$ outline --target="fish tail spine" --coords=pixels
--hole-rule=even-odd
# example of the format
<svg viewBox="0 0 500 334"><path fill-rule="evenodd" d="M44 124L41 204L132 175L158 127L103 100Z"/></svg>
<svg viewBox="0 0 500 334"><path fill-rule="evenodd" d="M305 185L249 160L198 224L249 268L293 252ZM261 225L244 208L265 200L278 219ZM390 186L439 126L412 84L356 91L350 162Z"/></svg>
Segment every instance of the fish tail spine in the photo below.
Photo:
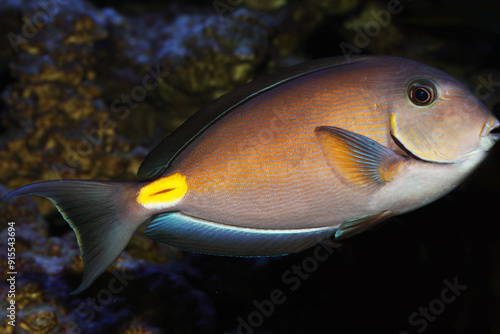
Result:
<svg viewBox="0 0 500 334"><path fill-rule="evenodd" d="M138 205L135 201L141 182L133 182L100 181L88 180L55 180L31 184L20 188L6 195L3 200L16 196L27 194L41 196L50 200L56 207L75 232L82 256L85 269L81 284L72 294L80 293L91 285L95 279L103 273L119 256L128 243L139 226L150 216L151 212Z"/></svg>

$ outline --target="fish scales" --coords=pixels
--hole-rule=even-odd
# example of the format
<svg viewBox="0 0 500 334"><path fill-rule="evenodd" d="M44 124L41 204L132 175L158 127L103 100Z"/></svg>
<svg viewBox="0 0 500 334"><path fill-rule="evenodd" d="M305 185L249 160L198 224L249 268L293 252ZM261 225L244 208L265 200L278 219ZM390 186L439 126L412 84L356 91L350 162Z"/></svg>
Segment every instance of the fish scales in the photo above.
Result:
<svg viewBox="0 0 500 334"><path fill-rule="evenodd" d="M364 134L383 144L387 144L388 113L374 108L372 91L361 94L356 90L347 90L338 78L325 71L305 78L306 82L294 82L280 87L253 100L216 124L199 138L198 142L203 142L203 148L198 148L196 141L178 158L179 165L174 163L173 167L187 174L192 191L186 199L186 205L182 209L187 213L199 217L203 213L208 220L217 219L229 224L251 226L268 224L267 219L284 228L293 227L296 220L307 220L307 227L323 226L331 221L333 215L340 216L340 220L346 220L345 203L349 203L349 215L357 216L367 214L354 208L363 196L361 192L343 190L347 187L335 177L324 157L322 150L318 148L314 129L322 125L341 126L346 117L362 121L347 127L350 131L362 130ZM221 209L212 207L217 200L227 213L227 221L221 216ZM336 98L331 110L323 108L323 102ZM256 207L270 215L265 220L254 211ZM339 205L331 204L328 210L318 210L325 207L325 202L345 204ZM317 90L302 89L310 83ZM203 163L193 163L201 160L197 156L205 157ZM383 140L378 136L385 132ZM209 151L218 153L209 156ZM267 124L265 131L261 124ZM293 97L289 102L288 95ZM230 196L224 196L227 191ZM375 99L382 100L383 96ZM343 201L337 200L344 197Z"/></svg>

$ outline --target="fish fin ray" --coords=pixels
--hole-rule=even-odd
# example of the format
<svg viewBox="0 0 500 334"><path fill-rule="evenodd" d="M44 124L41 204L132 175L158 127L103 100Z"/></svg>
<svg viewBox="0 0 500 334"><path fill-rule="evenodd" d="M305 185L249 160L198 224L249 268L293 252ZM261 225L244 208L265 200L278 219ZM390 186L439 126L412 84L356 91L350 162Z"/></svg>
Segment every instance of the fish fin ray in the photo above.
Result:
<svg viewBox="0 0 500 334"><path fill-rule="evenodd" d="M350 220L343 223L338 229L335 234L335 241L346 239L359 234L369 229L370 229L384 221L392 215L392 211L385 211L380 213L373 215L366 216Z"/></svg>
<svg viewBox="0 0 500 334"><path fill-rule="evenodd" d="M205 220L178 212L157 215L147 227L144 234L150 238L158 242L183 249L207 254L244 257L267 256L276 256L300 251L313 246L336 233L336 227L325 227L301 229L269 229L247 228L228 225Z"/></svg>
<svg viewBox="0 0 500 334"><path fill-rule="evenodd" d="M55 180L31 184L20 188L8 194L4 199L26 194L44 197L51 201L72 228L76 234L85 269L80 286L72 294L80 293L91 285L119 256L130 240L133 234L142 222L125 216L124 203L121 199L124 192L124 184L133 184L131 182L96 181L92 180Z"/></svg>
<svg viewBox="0 0 500 334"><path fill-rule="evenodd" d="M244 104L263 93L271 89L301 77L324 70L336 67L349 65L363 59L363 56L355 57L350 62L343 57L338 57L326 58L300 64L281 70L275 72L257 79L234 90L218 98L194 114L185 122L175 130L150 152L146 157L139 168L138 176L143 178L154 179L163 173L168 167L172 161L202 133L220 119L238 107Z"/></svg>
<svg viewBox="0 0 500 334"><path fill-rule="evenodd" d="M343 178L361 186L379 187L391 181L401 170L405 163L406 159L388 148L365 136L333 126L321 126L316 128L316 133L323 148L328 161L335 170L339 171Z"/></svg>

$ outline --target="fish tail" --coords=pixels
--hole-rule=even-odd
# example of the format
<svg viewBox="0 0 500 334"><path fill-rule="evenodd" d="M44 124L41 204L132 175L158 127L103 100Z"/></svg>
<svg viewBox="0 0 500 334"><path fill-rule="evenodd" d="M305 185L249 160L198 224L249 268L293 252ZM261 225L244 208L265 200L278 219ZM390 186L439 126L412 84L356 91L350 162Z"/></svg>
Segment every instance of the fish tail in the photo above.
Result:
<svg viewBox="0 0 500 334"><path fill-rule="evenodd" d="M82 256L85 269L81 283L72 294L80 293L91 285L95 279L107 269L120 255L141 223L149 217L148 212L136 204L135 199L138 187L142 184L137 182L96 181L91 180L54 180L27 185L5 195L4 200L15 196L28 194L45 197L54 204L75 232Z"/></svg>

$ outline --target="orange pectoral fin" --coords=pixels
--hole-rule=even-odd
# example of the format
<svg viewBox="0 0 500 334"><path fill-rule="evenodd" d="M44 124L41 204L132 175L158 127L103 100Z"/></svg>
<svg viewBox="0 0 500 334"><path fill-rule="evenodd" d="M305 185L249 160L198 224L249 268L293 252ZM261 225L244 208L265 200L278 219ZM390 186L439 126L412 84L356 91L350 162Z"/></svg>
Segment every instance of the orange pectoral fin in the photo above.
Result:
<svg viewBox="0 0 500 334"><path fill-rule="evenodd" d="M324 150L325 155L334 170L336 171L346 180L361 186L381 186L390 181L400 172L406 160L400 155L369 138L350 131L335 127L327 126L316 127L316 134Z"/></svg>

